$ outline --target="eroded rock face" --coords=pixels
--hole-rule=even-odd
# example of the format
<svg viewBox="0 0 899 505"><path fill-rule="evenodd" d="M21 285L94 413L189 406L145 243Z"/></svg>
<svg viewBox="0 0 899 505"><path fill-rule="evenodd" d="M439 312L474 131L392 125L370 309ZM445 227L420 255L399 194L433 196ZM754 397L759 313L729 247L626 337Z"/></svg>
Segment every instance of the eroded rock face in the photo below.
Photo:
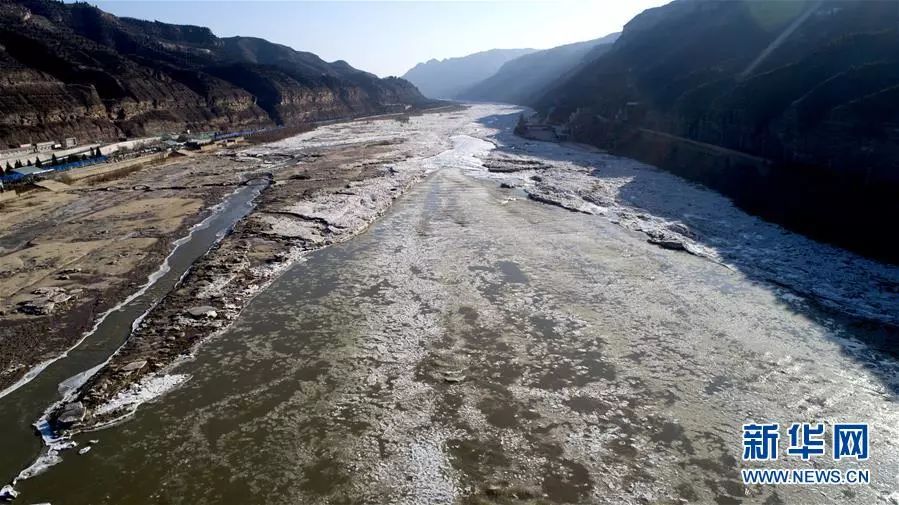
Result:
<svg viewBox="0 0 899 505"><path fill-rule="evenodd" d="M823 2L674 2L642 13L629 22L613 50L587 63L543 90L530 104L556 122L569 125L570 138L659 167L725 194L740 208L790 229L891 263L899 262L898 250L883 239L882 218L899 216L899 174L895 162L899 154L896 125L899 120L899 39L894 2L831 1ZM758 27L759 12L771 17L764 30Z"/></svg>
<svg viewBox="0 0 899 505"><path fill-rule="evenodd" d="M232 130L404 110L406 106L424 103L424 98L410 82L394 78L381 79L341 62L327 63L311 53L303 53L262 40L240 37L220 39L203 27L171 25L115 17L87 4L67 4L45 0L22 0L0 4L0 67L3 71L0 93L0 147L70 136L93 140L114 139L123 134L133 136L186 129Z"/></svg>
<svg viewBox="0 0 899 505"><path fill-rule="evenodd" d="M47 315L53 313L57 305L67 302L75 296L81 290L74 290L70 292L63 288L55 287L43 287L34 290L32 293L33 297L20 303L19 308L19 312L32 315Z"/></svg>
<svg viewBox="0 0 899 505"><path fill-rule="evenodd" d="M66 405L58 417L58 423L65 425L74 425L79 423L84 419L86 412L85 408L82 402L78 401Z"/></svg>

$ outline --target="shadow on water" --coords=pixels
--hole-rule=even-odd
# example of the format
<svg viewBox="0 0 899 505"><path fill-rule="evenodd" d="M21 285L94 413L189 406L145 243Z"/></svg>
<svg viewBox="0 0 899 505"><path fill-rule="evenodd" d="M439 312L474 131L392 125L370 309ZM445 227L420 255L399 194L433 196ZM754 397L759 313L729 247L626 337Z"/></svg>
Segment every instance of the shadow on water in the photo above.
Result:
<svg viewBox="0 0 899 505"><path fill-rule="evenodd" d="M700 232L697 242L717 252L723 261L772 293L782 305L792 312L806 317L825 330L826 336L841 346L842 353L859 363L872 373L894 397L899 395L899 382L894 379L892 362L899 357L899 325L896 321L896 314L880 313L867 317L853 313L851 309L831 298L817 289L819 281L823 283L837 275L842 279L841 284L872 294L877 293L887 307L899 307L899 274L896 267L870 260L852 253L785 230L770 223L767 227L752 226L750 235L736 225L726 233L709 229L704 218L691 214L689 201L683 206L672 205L669 194L659 191L647 191L648 184L641 177L658 177L658 172L674 174L642 164L642 169L609 169L596 155L575 147L521 138L511 132L520 117L517 112L487 116L478 121L485 127L501 129L493 137L496 141L496 152L517 156L529 156L572 163L590 170L590 175L600 179L626 176L631 179L618 190L616 199L630 206L667 220L677 220ZM685 194L711 192L721 201L715 207L726 209L733 206L729 199L700 184L681 179ZM789 282L798 274L815 283L813 290ZM748 223L760 219L736 209ZM877 269L887 273L893 281L875 275ZM861 349L853 344L853 338L867 344ZM842 301L853 298L848 293Z"/></svg>

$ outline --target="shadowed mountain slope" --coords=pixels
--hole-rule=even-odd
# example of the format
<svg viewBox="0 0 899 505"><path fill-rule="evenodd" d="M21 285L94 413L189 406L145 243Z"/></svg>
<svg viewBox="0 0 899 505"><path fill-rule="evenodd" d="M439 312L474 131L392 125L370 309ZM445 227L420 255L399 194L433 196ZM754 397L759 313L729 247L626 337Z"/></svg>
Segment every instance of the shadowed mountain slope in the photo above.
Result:
<svg viewBox="0 0 899 505"><path fill-rule="evenodd" d="M656 164L724 192L742 207L804 233L894 261L899 258L882 240L882 220L899 218L899 167L899 101L899 3L892 1L745 1L717 2L682 0L643 12L627 24L619 40L604 54L547 89L533 105L553 122L569 125L573 138Z"/></svg>
<svg viewBox="0 0 899 505"><path fill-rule="evenodd" d="M471 100L501 102L520 104L533 102L552 83L605 53L620 34L614 33L598 39L560 46L527 54L506 62L496 73L461 93L458 98Z"/></svg>

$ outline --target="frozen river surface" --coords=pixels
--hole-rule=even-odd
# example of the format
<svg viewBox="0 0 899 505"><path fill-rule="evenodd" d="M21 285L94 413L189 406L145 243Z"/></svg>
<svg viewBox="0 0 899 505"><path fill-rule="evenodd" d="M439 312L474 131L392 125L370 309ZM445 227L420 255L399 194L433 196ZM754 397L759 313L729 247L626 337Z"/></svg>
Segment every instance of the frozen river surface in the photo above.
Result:
<svg viewBox="0 0 899 505"><path fill-rule="evenodd" d="M310 145L325 146L359 138L395 139L439 122L446 151L422 161L434 173L397 201L387 215L354 240L312 253L254 299L231 329L200 347L195 358L172 371L191 376L182 387L140 408L128 423L77 437L86 454L65 453L63 463L17 485L23 503L85 504L504 503L896 503L899 498L899 424L897 364L888 351L891 318L897 316L898 271L795 236L741 213L721 197L635 162L565 146L526 142L508 135L517 118L513 109L479 105L467 111L412 118L409 124L389 121L328 126L301 138ZM863 462L784 456L769 465L742 462L741 425L760 422L870 422L871 458ZM854 486L743 486L740 468L870 468L873 482ZM687 252L655 245L671 231L684 238ZM527 199L525 191L551 196L572 210ZM525 167L525 171L489 174L483 164ZM781 451L789 439L781 429Z"/></svg>

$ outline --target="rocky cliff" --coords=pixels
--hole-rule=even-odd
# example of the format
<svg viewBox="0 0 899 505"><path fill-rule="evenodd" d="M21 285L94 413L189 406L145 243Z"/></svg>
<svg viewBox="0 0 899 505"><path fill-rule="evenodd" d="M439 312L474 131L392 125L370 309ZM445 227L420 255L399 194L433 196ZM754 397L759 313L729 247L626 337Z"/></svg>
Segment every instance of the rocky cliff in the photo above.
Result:
<svg viewBox="0 0 899 505"><path fill-rule="evenodd" d="M67 4L50 0L25 0L0 3L0 146L54 139L69 135L87 139L106 139L190 128L197 130L234 130L246 127L320 120L400 110L407 105L421 105L427 101L410 82L395 78L382 79L341 62L327 63L316 56L260 39L243 37L220 38L204 27L174 25L117 17L84 3Z"/></svg>
<svg viewBox="0 0 899 505"><path fill-rule="evenodd" d="M691 175L693 179L719 189L747 209L811 235L896 261L899 256L885 245L878 220L899 218L899 174L895 162L899 153L899 7L895 1L747 1L718 2L681 0L643 13L627 24L620 38L607 53L551 87L533 104L557 123L572 122L575 137ZM724 148L763 158L765 167L745 168L716 153L715 148ZM697 150L693 140L707 146Z"/></svg>

